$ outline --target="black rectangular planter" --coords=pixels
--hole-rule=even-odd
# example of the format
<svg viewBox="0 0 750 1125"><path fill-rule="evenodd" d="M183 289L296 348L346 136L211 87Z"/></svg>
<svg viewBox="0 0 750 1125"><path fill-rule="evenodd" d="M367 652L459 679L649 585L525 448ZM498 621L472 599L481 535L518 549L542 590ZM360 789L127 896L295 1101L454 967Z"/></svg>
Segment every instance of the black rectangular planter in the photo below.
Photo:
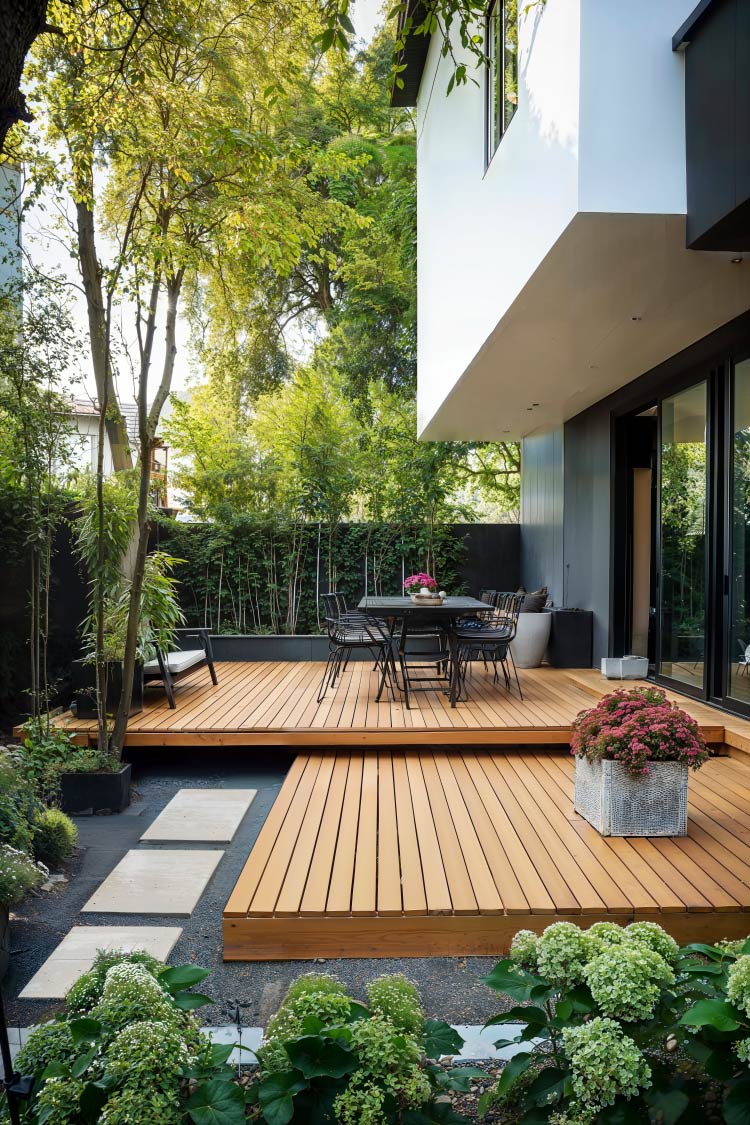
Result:
<svg viewBox="0 0 750 1125"><path fill-rule="evenodd" d="M72 662L72 680L73 700L77 717L83 719L97 719L96 695L94 686L96 674L94 665L87 661L77 660ZM107 690L106 709L108 714L114 714L118 708L122 682L122 663L112 661L107 668ZM143 666L139 661L135 669L133 689L129 714L135 714L143 711Z"/></svg>
<svg viewBox="0 0 750 1125"><path fill-rule="evenodd" d="M129 806L130 799L131 763L124 763L117 772L62 773L60 780L62 810L69 815L79 815L104 812L119 813Z"/></svg>
<svg viewBox="0 0 750 1125"><path fill-rule="evenodd" d="M561 608L551 610L551 632L546 654L547 661L551 666L561 668L590 668L592 664L593 638L593 612L588 610L568 609Z"/></svg>

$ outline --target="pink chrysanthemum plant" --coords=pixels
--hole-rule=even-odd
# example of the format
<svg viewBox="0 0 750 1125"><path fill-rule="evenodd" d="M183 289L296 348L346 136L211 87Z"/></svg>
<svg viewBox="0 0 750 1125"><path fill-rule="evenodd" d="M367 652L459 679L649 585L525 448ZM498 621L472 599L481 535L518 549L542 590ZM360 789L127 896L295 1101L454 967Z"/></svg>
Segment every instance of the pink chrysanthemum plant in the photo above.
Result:
<svg viewBox="0 0 750 1125"><path fill-rule="evenodd" d="M649 776L651 762L681 762L693 769L701 768L710 755L695 720L676 704L669 702L664 692L656 687L638 687L631 690L617 690L603 697L594 708L580 713L574 721L574 732L570 742L572 755L594 762L605 759L622 762L632 774Z"/></svg>
<svg viewBox="0 0 750 1125"><path fill-rule="evenodd" d="M432 576L426 573L418 573L408 577L404 580L403 587L407 594L412 594L419 593L424 587L432 593L438 592L438 583Z"/></svg>

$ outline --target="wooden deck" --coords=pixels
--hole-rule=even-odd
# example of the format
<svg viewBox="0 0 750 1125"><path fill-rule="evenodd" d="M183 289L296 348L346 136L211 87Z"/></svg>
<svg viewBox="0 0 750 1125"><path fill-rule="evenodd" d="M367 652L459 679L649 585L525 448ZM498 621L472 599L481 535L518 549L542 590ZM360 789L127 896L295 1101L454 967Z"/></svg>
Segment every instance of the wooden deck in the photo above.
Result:
<svg viewBox="0 0 750 1125"><path fill-rule="evenodd" d="M497 955L506 950L515 931L525 927L539 931L556 919L576 922L657 920L681 942L743 936L750 934L750 765L727 757L715 758L690 780L689 836L684 839L603 838L573 811L573 761L556 751L462 749L318 751L298 754L223 914L224 958L238 960L355 956Z"/></svg>
<svg viewBox="0 0 750 1125"><path fill-rule="evenodd" d="M219 684L214 688L204 667L176 684L177 709L170 709L163 691L148 690L145 710L130 719L125 746L252 746L315 747L454 745L567 745L574 716L614 685L594 670L566 671L544 667L520 672L524 698L492 683L491 677L477 665L469 681L470 700L452 709L441 691L416 693L410 711L400 698L375 702L378 680L369 663L352 663L335 691L329 690L322 704L315 702L324 665L310 662L239 662L217 664ZM699 720L705 739L713 743L724 743L728 715L680 696L681 703ZM58 720L83 743L95 740L95 722L74 719L68 712ZM750 722L733 720L739 737L750 750Z"/></svg>

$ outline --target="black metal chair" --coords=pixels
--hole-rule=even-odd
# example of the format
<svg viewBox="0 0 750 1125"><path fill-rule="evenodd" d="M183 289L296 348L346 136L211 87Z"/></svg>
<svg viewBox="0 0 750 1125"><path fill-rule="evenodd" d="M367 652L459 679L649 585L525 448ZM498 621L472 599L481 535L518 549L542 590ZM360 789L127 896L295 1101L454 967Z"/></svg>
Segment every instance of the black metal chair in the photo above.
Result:
<svg viewBox="0 0 750 1125"><path fill-rule="evenodd" d="M461 700L466 698L465 682L471 660L480 656L487 667L487 660L492 664L494 671L493 682L497 683L499 679L499 668L502 668L506 688L510 691L512 683L510 672L512 667L520 698L523 699L521 686L510 645L516 634L519 614L524 595L512 593L496 593L492 613L478 628L474 625L470 628L457 624L454 635L458 649L458 670Z"/></svg>
<svg viewBox="0 0 750 1125"><path fill-rule="evenodd" d="M174 631L180 643L192 639L199 643L196 647L164 652L159 646L155 646L155 657L144 664L143 677L145 685L157 681L162 683L171 709L176 709L174 686L175 682L203 666L207 666L214 686L218 685L214 662L211 640L208 629L200 628L180 628Z"/></svg>
<svg viewBox="0 0 750 1125"><path fill-rule="evenodd" d="M338 592L331 592L320 596L326 611L326 625L328 633L329 653L317 701L321 703L329 686L335 687L339 675L346 670L353 651L369 651L375 662L375 668L381 672L376 702L380 701L385 686L394 697L395 667L391 634L382 621L366 613L348 610L344 595Z"/></svg>

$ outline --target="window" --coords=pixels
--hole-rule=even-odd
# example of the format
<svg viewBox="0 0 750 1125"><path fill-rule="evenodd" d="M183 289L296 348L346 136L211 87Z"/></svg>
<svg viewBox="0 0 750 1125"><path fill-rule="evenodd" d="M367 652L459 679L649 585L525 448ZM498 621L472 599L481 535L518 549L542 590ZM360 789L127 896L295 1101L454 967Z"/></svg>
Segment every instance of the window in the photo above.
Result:
<svg viewBox="0 0 750 1125"><path fill-rule="evenodd" d="M488 12L487 27L487 53L489 61L487 73L487 146L486 158L489 163L516 110L518 102L518 35L517 0L494 0Z"/></svg>

